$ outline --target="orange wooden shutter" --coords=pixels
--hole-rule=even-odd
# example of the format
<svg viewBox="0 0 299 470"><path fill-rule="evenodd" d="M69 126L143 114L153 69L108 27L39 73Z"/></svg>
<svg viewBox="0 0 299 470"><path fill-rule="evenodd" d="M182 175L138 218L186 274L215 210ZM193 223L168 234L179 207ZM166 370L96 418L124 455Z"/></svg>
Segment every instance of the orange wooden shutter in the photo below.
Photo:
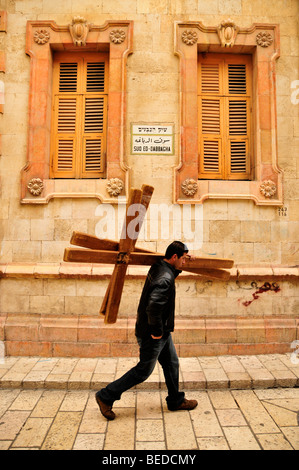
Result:
<svg viewBox="0 0 299 470"><path fill-rule="evenodd" d="M225 54L210 54L199 58L198 108L199 116L199 178L206 179L248 179L250 175L250 148L251 144L250 133L251 79L250 56L237 56Z"/></svg>
<svg viewBox="0 0 299 470"><path fill-rule="evenodd" d="M55 56L54 63L53 95L52 142L52 169L51 176L55 178L95 178L104 176L106 143L108 62L105 54L84 53L76 53L70 54L60 53Z"/></svg>

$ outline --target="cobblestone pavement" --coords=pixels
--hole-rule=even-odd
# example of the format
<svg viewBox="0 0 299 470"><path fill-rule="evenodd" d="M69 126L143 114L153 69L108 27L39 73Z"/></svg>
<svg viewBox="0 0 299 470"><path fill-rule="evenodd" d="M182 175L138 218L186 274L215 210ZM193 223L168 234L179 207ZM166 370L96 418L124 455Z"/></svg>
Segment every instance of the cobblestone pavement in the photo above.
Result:
<svg viewBox="0 0 299 470"><path fill-rule="evenodd" d="M126 371L138 360L134 358L79 359L75 358L6 358L0 366L0 450L33 449L58 450L112 450L183 451L210 450L299 450L299 425L298 421L299 399L299 364L292 362L289 355L269 355L265 356L251 356L180 358L181 370L181 385L186 392L186 397L199 400L198 408L191 411L169 412L166 407L166 392L162 372L158 366L150 379L136 388L125 393L120 401L115 403L114 410L117 416L115 421L107 422L100 413L94 397L95 390Z"/></svg>

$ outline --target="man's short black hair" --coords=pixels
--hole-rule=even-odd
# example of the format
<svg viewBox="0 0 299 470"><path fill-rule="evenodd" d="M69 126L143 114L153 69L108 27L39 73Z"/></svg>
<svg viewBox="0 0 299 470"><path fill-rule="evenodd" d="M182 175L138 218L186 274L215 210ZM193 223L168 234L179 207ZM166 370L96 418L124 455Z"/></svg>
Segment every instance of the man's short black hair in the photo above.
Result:
<svg viewBox="0 0 299 470"><path fill-rule="evenodd" d="M165 258L169 260L174 254L177 254L178 258L182 257L184 253L188 253L189 250L185 244L179 241L173 241L167 248L165 254Z"/></svg>

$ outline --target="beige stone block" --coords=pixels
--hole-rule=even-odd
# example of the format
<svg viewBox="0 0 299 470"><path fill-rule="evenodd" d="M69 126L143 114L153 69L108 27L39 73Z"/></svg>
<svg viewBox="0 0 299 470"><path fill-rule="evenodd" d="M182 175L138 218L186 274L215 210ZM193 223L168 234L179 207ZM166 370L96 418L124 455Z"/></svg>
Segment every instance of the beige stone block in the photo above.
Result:
<svg viewBox="0 0 299 470"><path fill-rule="evenodd" d="M93 434L82 434L78 433L73 447L73 450L102 450L104 444L105 434L91 433Z"/></svg>
<svg viewBox="0 0 299 470"><path fill-rule="evenodd" d="M53 4L52 2L50 6L46 0L42 0L42 12L44 13L61 14L72 11L72 2L71 0L67 0L62 4L57 0L53 0Z"/></svg>
<svg viewBox="0 0 299 470"><path fill-rule="evenodd" d="M281 262L282 264L291 265L298 265L299 263L299 243L283 243L282 241L281 246Z"/></svg>
<svg viewBox="0 0 299 470"><path fill-rule="evenodd" d="M9 217L11 220L20 219L32 219L37 218L42 219L44 216L44 207L40 206L27 205L25 206L20 204L20 202L19 198L15 198L13 194L11 198L10 196L9 211Z"/></svg>
<svg viewBox="0 0 299 470"><path fill-rule="evenodd" d="M105 421L100 418L98 407L94 398L92 395L92 401L96 405L92 407L87 406L84 412L81 424L79 430L79 434L100 433L105 433L107 425Z"/></svg>
<svg viewBox="0 0 299 470"><path fill-rule="evenodd" d="M58 296L62 294L66 296L75 296L76 294L76 280L52 279L48 279L44 281L44 294L49 296L53 295L54 296Z"/></svg>
<svg viewBox="0 0 299 470"><path fill-rule="evenodd" d="M16 240L21 241L30 240L30 220L20 219L16 219L18 220L10 220L8 221L6 226L7 228L6 233L7 233L6 237L10 240Z"/></svg>
<svg viewBox="0 0 299 470"><path fill-rule="evenodd" d="M177 306L178 310L177 314L183 317L204 316L211 316L216 313L217 303L216 299L208 297L193 298L191 297L183 297L178 299Z"/></svg>
<svg viewBox="0 0 299 470"><path fill-rule="evenodd" d="M261 450L259 445L249 427L245 426L240 427L224 427L223 429L227 440L231 450Z"/></svg>
<svg viewBox="0 0 299 470"><path fill-rule="evenodd" d="M256 396L252 390L246 390L242 391L241 390L237 391L231 391L240 408L247 421L254 433L279 433L280 431L276 424L267 412Z"/></svg>
<svg viewBox="0 0 299 470"><path fill-rule="evenodd" d="M116 370L117 362L117 358L99 358L94 371L96 373L104 373L102 374L108 373L115 374Z"/></svg>
<svg viewBox="0 0 299 470"><path fill-rule="evenodd" d="M58 241L67 241L69 242L71 237L74 230L86 233L87 231L87 221L84 219L70 219L72 220L66 219L67 220L59 219L54 220L54 239Z"/></svg>
<svg viewBox="0 0 299 470"><path fill-rule="evenodd" d="M242 0L219 0L218 5L219 14L240 15L242 14Z"/></svg>
<svg viewBox="0 0 299 470"><path fill-rule="evenodd" d="M162 0L158 2L156 2L152 0L137 0L137 13L140 14L149 14L147 13L154 14L164 14L168 13L168 1L166 0Z"/></svg>
<svg viewBox="0 0 299 470"><path fill-rule="evenodd" d="M127 1L119 0L114 0L112 4L109 0L103 0L102 3L102 9L103 13L114 14L126 13L127 14L135 14L137 11L137 5L135 0L125 0Z"/></svg>
<svg viewBox="0 0 299 470"><path fill-rule="evenodd" d="M294 178L286 179L284 185L284 190L285 200L289 201L294 200L298 201L297 200L299 199L299 188L297 182L298 181Z"/></svg>
<svg viewBox="0 0 299 470"><path fill-rule="evenodd" d="M68 382L69 376L68 374L56 374L50 373L46 379L44 385L45 389L58 389L63 390L67 389Z"/></svg>
<svg viewBox="0 0 299 470"><path fill-rule="evenodd" d="M12 262L12 261L13 253L12 255L13 249L13 242L9 241L1 240L1 236L0 239L0 258L1 262L8 263ZM0 224L0 234L1 232L1 222Z"/></svg>
<svg viewBox="0 0 299 470"><path fill-rule="evenodd" d="M221 450L219 451L229 450L229 447L225 438L223 437L210 437L208 438L199 438L197 439L199 448L199 450Z"/></svg>
<svg viewBox="0 0 299 470"><path fill-rule="evenodd" d="M87 401L89 397L89 391L74 391L66 394L60 408L60 411L84 411Z"/></svg>
<svg viewBox="0 0 299 470"><path fill-rule="evenodd" d="M138 391L137 398L137 409L136 407L137 415L137 420L150 419L155 419L157 420L162 419L162 415L161 402L160 395L155 392L142 391Z"/></svg>
<svg viewBox="0 0 299 470"><path fill-rule="evenodd" d="M214 200L210 199L206 201L205 202L203 206L203 216L204 220L226 220L229 218L227 217L233 218L230 214L228 217L228 201L226 200Z"/></svg>
<svg viewBox="0 0 299 470"><path fill-rule="evenodd" d="M278 434L262 434L258 435L258 440L263 450L293 450L292 446L290 444L282 433Z"/></svg>
<svg viewBox="0 0 299 470"><path fill-rule="evenodd" d="M65 296L65 313L73 315L95 315L99 314L100 307L103 299L99 297L87 297Z"/></svg>
<svg viewBox="0 0 299 470"><path fill-rule="evenodd" d="M240 410L234 409L221 409L216 411L219 421L222 427L229 426L246 426L247 424Z"/></svg>
<svg viewBox="0 0 299 470"><path fill-rule="evenodd" d="M279 243L278 245L270 243L254 243L254 263L280 264L281 262L281 256Z"/></svg>
<svg viewBox="0 0 299 470"><path fill-rule="evenodd" d="M117 419L114 421L109 421L106 433L106 436L104 450L134 450L135 432L135 407L130 408L117 408Z"/></svg>
<svg viewBox="0 0 299 470"><path fill-rule="evenodd" d="M31 411L8 411L1 417L0 440L9 440L13 441L16 437L22 428L28 417Z"/></svg>
<svg viewBox="0 0 299 470"><path fill-rule="evenodd" d="M44 209L44 213L45 217L47 217L51 219L71 219L72 217L73 203L72 199L51 199L47 205Z"/></svg>
<svg viewBox="0 0 299 470"><path fill-rule="evenodd" d="M208 396L205 391L197 391L192 393L192 398L198 400L198 405L191 413L191 417L194 429L195 434L197 438L208 437L222 437L223 433L220 426L215 412L212 406Z"/></svg>
<svg viewBox="0 0 299 470"><path fill-rule="evenodd" d="M58 412L54 421L51 427L43 444L42 449L47 450L71 450L73 446L81 420L82 416L82 412L69 412Z"/></svg>
<svg viewBox="0 0 299 470"><path fill-rule="evenodd" d="M59 263L63 261L63 259L64 251L66 247L67 246L66 241L42 241L41 244L41 254L39 260L41 259L43 263L44 262L55 262Z"/></svg>
<svg viewBox="0 0 299 470"><path fill-rule="evenodd" d="M31 370L26 376L23 381L22 385L23 385L24 389L35 389L39 387L43 387L46 379L49 374L49 371L45 370Z"/></svg>
<svg viewBox="0 0 299 470"><path fill-rule="evenodd" d="M163 423L162 419L156 420L158 419L137 419L136 434L136 441L148 441L152 442L159 441L164 441L164 430Z"/></svg>
<svg viewBox="0 0 299 470"><path fill-rule="evenodd" d="M20 295L2 294L0 300L0 312L3 313L17 313L15 314L24 313L28 313L30 312L29 301L29 295Z"/></svg>
<svg viewBox="0 0 299 470"><path fill-rule="evenodd" d="M33 410L33 409L40 398L42 394L42 390L22 390L16 399L10 407L9 409L12 410Z"/></svg>
<svg viewBox="0 0 299 470"><path fill-rule="evenodd" d="M266 222L260 223L262 222L257 220L255 221L241 221L241 242L261 242L266 243L271 241L270 223Z"/></svg>
<svg viewBox="0 0 299 470"><path fill-rule="evenodd" d="M295 450L299 450L299 441L298 426L294 427L285 427L283 430L283 432L287 440L288 440Z"/></svg>
<svg viewBox="0 0 299 470"><path fill-rule="evenodd" d="M195 409L190 413L173 413L168 411L164 413L164 420L167 448L171 450L197 449L197 445L194 433L191 419L195 416Z"/></svg>
<svg viewBox="0 0 299 470"><path fill-rule="evenodd" d="M222 390L212 390L207 392L215 409L234 409L238 408L232 395L230 391Z"/></svg>
<svg viewBox="0 0 299 470"><path fill-rule="evenodd" d="M54 296L56 295L51 296L45 295L47 296L30 296L30 312L34 313L64 315L64 295L58 296Z"/></svg>
<svg viewBox="0 0 299 470"><path fill-rule="evenodd" d="M247 242L237 243L225 242L224 245L224 249L225 257L233 259L236 265L239 264L251 264L253 260L254 256L254 242Z"/></svg>
<svg viewBox="0 0 299 470"><path fill-rule="evenodd" d="M164 73L165 71L168 73L177 73L177 59L173 56L168 53L156 53L148 51L139 52L133 53L133 55L130 59L130 63L133 70L137 70L141 73ZM150 94L146 97L150 100ZM175 100L177 103L177 96ZM165 110L166 114L169 112ZM175 98L172 95L171 98ZM139 100L139 106L141 104ZM159 102L158 100L157 104L158 106ZM136 99L138 98L136 95Z"/></svg>
<svg viewBox="0 0 299 470"><path fill-rule="evenodd" d="M76 221L82 219L94 218L96 214L96 210L97 208L100 204L98 200L94 199L89 199L85 200L79 199L75 199L74 201L73 199L72 210L72 218L76 220Z"/></svg>
<svg viewBox="0 0 299 470"><path fill-rule="evenodd" d="M0 212L0 219L8 219L9 215L9 199L5 200L6 199L1 199Z"/></svg>
<svg viewBox="0 0 299 470"><path fill-rule="evenodd" d="M6 279L0 283L0 293L4 295L37 295L43 293L43 280L18 279Z"/></svg>
<svg viewBox="0 0 299 470"><path fill-rule="evenodd" d="M31 232L30 239L33 240L53 240L54 236L54 220L50 219L32 219L31 222Z"/></svg>
<svg viewBox="0 0 299 470"><path fill-rule="evenodd" d="M77 291L77 295L81 297L82 296L87 296L85 297L91 296L95 297L100 296L104 296L105 293L109 283L108 279L107 281L103 280L99 282L99 280L79 280L81 281L77 281L77 286L76 284ZM131 289L134 289L133 285ZM129 294L132 295L132 293Z"/></svg>
<svg viewBox="0 0 299 470"><path fill-rule="evenodd" d="M12 262L32 262L32 260L41 259L41 242L37 241L25 241L14 242L12 245Z"/></svg>
<svg viewBox="0 0 299 470"><path fill-rule="evenodd" d="M239 242L241 237L241 221L210 221L210 242L217 242L221 241L234 242Z"/></svg>
<svg viewBox="0 0 299 470"><path fill-rule="evenodd" d="M140 451L149 451L153 449L153 443L151 442L147 442L139 441L141 442L136 442L135 446L135 450ZM162 442L158 442L156 441L154 445L156 451L157 450L166 450L166 445L164 441Z"/></svg>

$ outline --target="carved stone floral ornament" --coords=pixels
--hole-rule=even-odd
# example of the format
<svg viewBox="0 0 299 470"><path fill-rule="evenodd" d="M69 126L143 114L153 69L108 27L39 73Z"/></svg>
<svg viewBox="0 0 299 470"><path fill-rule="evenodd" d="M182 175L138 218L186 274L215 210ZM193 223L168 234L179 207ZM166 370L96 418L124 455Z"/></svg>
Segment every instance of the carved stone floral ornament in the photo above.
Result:
<svg viewBox="0 0 299 470"><path fill-rule="evenodd" d="M198 38L197 32L194 30L185 30L182 34L182 41L187 45L192 45L196 43Z"/></svg>
<svg viewBox="0 0 299 470"><path fill-rule="evenodd" d="M273 41L273 37L272 36L269 32L264 31L257 34L256 39L257 44L261 46L262 47L267 47L271 45Z"/></svg>
<svg viewBox="0 0 299 470"><path fill-rule="evenodd" d="M34 40L38 45L42 45L47 43L49 41L50 37L50 36L49 32L45 29L38 29L40 30L36 30L34 34Z"/></svg>
<svg viewBox="0 0 299 470"><path fill-rule="evenodd" d="M115 197L119 195L123 189L124 187L123 181L117 178L110 178L112 179L108 180L106 188L109 195Z"/></svg>
<svg viewBox="0 0 299 470"><path fill-rule="evenodd" d="M77 16L73 18L72 22L69 26L69 28L72 38L73 42L75 46L84 46L86 45L86 41L89 30L89 26L85 18L78 16Z"/></svg>
<svg viewBox="0 0 299 470"><path fill-rule="evenodd" d="M120 44L125 40L126 36L125 31L124 31L121 29L116 29L111 31L109 36L112 43L113 42L115 44Z"/></svg>
<svg viewBox="0 0 299 470"><path fill-rule="evenodd" d="M274 196L276 194L277 190L276 184L273 181L269 180L265 180L260 186L260 191L266 198L270 198Z"/></svg>
<svg viewBox="0 0 299 470"><path fill-rule="evenodd" d="M38 196L42 193L44 186L43 181L39 178L34 178L30 180L27 186L28 189L30 193L34 196Z"/></svg>
<svg viewBox="0 0 299 470"><path fill-rule="evenodd" d="M239 31L239 27L231 20L230 19L222 21L217 30L218 34L221 44L222 47L233 47L238 33Z"/></svg>
<svg viewBox="0 0 299 470"><path fill-rule="evenodd" d="M198 190L198 186L197 181L191 178L185 179L181 186L182 190L182 191L186 196L190 197L195 195Z"/></svg>

